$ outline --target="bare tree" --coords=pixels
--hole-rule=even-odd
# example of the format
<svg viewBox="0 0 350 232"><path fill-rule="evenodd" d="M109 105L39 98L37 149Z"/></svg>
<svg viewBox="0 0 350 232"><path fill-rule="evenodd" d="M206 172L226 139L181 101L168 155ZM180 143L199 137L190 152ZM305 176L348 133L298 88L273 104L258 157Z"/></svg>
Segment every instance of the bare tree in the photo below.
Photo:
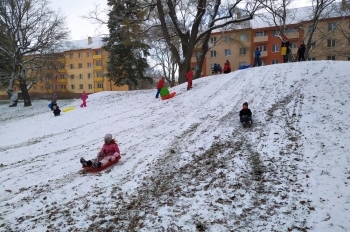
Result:
<svg viewBox="0 0 350 232"><path fill-rule="evenodd" d="M2 58L8 62L8 69L6 75L6 81L8 84L8 93L11 98L15 94L13 90L15 82L19 83L20 88L24 101L24 106L31 106L31 101L28 91L35 82L35 77L29 81L27 73L32 72L46 64L43 56L49 53L53 53L55 48L59 46L60 41L67 38L69 32L65 26L65 18L49 9L49 2L45 0L2 0L0 3L0 16L1 38L6 37L6 42L1 44L0 49Z"/></svg>

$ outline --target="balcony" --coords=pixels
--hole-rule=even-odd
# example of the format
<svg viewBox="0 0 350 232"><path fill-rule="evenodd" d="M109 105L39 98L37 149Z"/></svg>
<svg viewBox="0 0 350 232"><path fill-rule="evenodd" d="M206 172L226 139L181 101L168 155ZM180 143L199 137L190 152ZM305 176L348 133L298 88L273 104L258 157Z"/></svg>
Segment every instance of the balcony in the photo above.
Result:
<svg viewBox="0 0 350 232"><path fill-rule="evenodd" d="M92 79L96 82L104 82L104 77L95 77Z"/></svg>
<svg viewBox="0 0 350 232"><path fill-rule="evenodd" d="M254 41L255 43L260 42L267 42L268 40L268 36L257 36L259 37L254 37Z"/></svg>
<svg viewBox="0 0 350 232"><path fill-rule="evenodd" d="M67 83L67 79L65 78L63 79L58 79L58 83Z"/></svg>
<svg viewBox="0 0 350 232"><path fill-rule="evenodd" d="M102 55L93 55L93 59L96 60L101 60L102 59Z"/></svg>
<svg viewBox="0 0 350 232"><path fill-rule="evenodd" d="M67 60L63 57L59 57L61 58L58 58L58 62L63 63L67 62L65 61Z"/></svg>
<svg viewBox="0 0 350 232"><path fill-rule="evenodd" d="M103 88L94 88L94 92L97 93L95 92L99 92L103 91Z"/></svg>
<svg viewBox="0 0 350 232"><path fill-rule="evenodd" d="M267 57L268 56L268 52L266 51L261 51L261 57Z"/></svg>
<svg viewBox="0 0 350 232"><path fill-rule="evenodd" d="M67 73L67 69L58 69L58 72L61 73Z"/></svg>
<svg viewBox="0 0 350 232"><path fill-rule="evenodd" d="M95 71L102 71L102 66L94 66L93 69Z"/></svg>
<svg viewBox="0 0 350 232"><path fill-rule="evenodd" d="M287 39L298 39L299 37L299 32L290 32L292 33L288 33L287 37L289 38Z"/></svg>

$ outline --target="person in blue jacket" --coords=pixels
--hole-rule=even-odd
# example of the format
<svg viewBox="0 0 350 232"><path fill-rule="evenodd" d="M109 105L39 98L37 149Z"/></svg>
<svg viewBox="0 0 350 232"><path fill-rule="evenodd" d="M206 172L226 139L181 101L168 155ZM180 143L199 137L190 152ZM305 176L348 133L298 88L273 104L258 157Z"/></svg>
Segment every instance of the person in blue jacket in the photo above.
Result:
<svg viewBox="0 0 350 232"><path fill-rule="evenodd" d="M261 53L259 49L260 48L256 48L254 55L254 65L253 67L257 66L261 66L261 63L260 59Z"/></svg>

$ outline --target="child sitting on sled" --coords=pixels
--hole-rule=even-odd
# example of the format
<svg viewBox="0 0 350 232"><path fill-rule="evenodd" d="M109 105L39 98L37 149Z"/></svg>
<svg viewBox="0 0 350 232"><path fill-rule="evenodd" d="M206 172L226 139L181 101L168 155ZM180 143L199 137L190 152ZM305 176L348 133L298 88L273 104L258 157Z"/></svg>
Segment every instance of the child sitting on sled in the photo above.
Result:
<svg viewBox="0 0 350 232"><path fill-rule="evenodd" d="M116 143L115 139L113 139L111 134L106 134L104 138L104 144L102 148L98 154L97 153L97 158L90 160L87 161L83 158L79 159L84 168L85 167L89 167L98 168L102 167L108 163L120 158L120 151L118 146Z"/></svg>
<svg viewBox="0 0 350 232"><path fill-rule="evenodd" d="M240 118L240 122L245 126L247 124L251 124L252 122L252 113L250 109L248 107L248 103L246 102L243 103L243 108L240 112L239 114Z"/></svg>

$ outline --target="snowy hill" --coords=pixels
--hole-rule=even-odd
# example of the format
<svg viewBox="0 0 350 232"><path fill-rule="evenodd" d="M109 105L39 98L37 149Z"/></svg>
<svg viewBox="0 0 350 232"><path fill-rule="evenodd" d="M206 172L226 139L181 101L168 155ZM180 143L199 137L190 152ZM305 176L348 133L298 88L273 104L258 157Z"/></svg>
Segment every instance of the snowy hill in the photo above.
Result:
<svg viewBox="0 0 350 232"><path fill-rule="evenodd" d="M187 92L185 83L172 88L178 95L164 102L154 98L156 90L124 92L104 92L90 95L85 109L79 107L80 99L64 106L63 101L57 101L62 108L73 105L75 109L55 118L47 107L48 101L36 101L31 108L0 106L0 182L0 231L239 231L350 231L350 119L350 62L319 61L273 65L236 71L230 74L217 75L194 80L193 89ZM98 174L81 174L80 157L94 158L103 144L103 135L111 132L118 142L123 156L118 164ZM239 122L238 113L244 101L248 102L253 114L254 127L243 129Z"/></svg>

